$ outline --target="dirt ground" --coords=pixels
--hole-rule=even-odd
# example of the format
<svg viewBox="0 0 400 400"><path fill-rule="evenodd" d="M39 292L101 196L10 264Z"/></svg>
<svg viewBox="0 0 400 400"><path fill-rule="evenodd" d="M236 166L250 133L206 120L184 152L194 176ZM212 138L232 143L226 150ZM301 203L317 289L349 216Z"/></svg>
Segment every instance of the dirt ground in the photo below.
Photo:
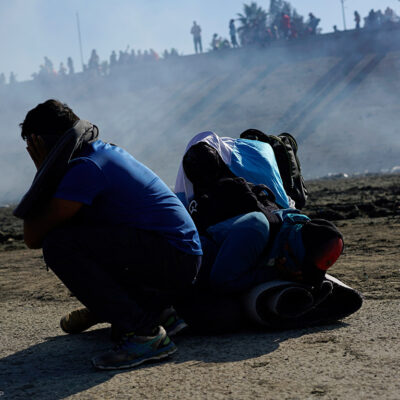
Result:
<svg viewBox="0 0 400 400"><path fill-rule="evenodd" d="M52 273L46 270L40 251L26 249L22 242L21 223L11 216L11 208L0 208L0 399L55 399L68 398L91 399L131 398L142 399L400 399L400 266L399 259L400 237L400 175L388 175L341 179L331 179L309 182L310 200L307 209L308 214L335 220L344 234L346 247L343 255L330 273L363 293L365 300L361 310L342 321L327 326L285 331L246 332L233 335L211 336L183 336L176 339L179 351L167 361L124 371L100 372L94 370L89 361L91 357L110 347L108 326L104 324L79 335L65 335L59 328L59 319L63 314L79 305Z"/></svg>

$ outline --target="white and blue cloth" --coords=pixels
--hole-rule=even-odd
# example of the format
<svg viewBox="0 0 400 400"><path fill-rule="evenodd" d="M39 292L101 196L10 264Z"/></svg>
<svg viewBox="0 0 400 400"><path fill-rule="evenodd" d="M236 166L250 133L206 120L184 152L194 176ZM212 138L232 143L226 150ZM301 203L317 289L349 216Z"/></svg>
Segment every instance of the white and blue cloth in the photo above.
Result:
<svg viewBox="0 0 400 400"><path fill-rule="evenodd" d="M217 150L222 159L230 169L236 176L241 177L254 184L263 184L269 187L275 195L277 204L283 208L287 208L294 207L294 201L286 194L272 147L268 144L263 142L245 139L236 139L228 137L219 137L213 132L207 131L198 134L190 141L184 153L188 151L190 147L199 142L205 142ZM181 163L179 169L175 186L175 193L187 208L193 197L193 186L185 174Z"/></svg>

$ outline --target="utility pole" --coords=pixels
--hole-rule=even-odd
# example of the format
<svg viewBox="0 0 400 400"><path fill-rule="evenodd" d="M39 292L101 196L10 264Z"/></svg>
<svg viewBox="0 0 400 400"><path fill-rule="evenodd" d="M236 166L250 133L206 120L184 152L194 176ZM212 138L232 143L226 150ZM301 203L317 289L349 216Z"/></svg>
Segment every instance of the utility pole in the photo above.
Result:
<svg viewBox="0 0 400 400"><path fill-rule="evenodd" d="M345 8L344 4L345 0L341 0L342 9L343 23L345 32L347 29L346 25L345 12Z"/></svg>
<svg viewBox="0 0 400 400"><path fill-rule="evenodd" d="M84 62L82 46L81 33L80 28L80 24L79 15L77 11L76 15L77 21L78 36L80 51L81 60L82 68L82 72L84 69Z"/></svg>

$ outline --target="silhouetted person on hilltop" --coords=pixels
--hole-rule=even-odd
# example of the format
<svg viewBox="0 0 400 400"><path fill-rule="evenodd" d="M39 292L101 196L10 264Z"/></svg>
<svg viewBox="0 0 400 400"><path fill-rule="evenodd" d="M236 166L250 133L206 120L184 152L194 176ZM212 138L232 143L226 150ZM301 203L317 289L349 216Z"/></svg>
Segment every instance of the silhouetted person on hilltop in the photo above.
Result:
<svg viewBox="0 0 400 400"><path fill-rule="evenodd" d="M215 51L219 49L220 41L219 37L218 39L218 34L216 33L214 33L211 43L212 50L214 50Z"/></svg>
<svg viewBox="0 0 400 400"><path fill-rule="evenodd" d="M320 19L315 17L312 12L309 13L309 18L308 25L310 34L315 35L317 30L317 27L320 21Z"/></svg>
<svg viewBox="0 0 400 400"><path fill-rule="evenodd" d="M393 19L394 15L394 11L389 7L387 7L383 15L385 25L386 24L391 24L389 23L394 22Z"/></svg>
<svg viewBox="0 0 400 400"><path fill-rule="evenodd" d="M0 86L4 86L6 83L6 78L4 73L1 73L0 76Z"/></svg>
<svg viewBox="0 0 400 400"><path fill-rule="evenodd" d="M360 24L361 18L359 13L357 12L359 11L354 11L354 20L356 24L356 25L355 29L358 30L360 29Z"/></svg>
<svg viewBox="0 0 400 400"><path fill-rule="evenodd" d="M368 15L364 20L365 20L365 28L370 29L375 29L377 26L377 17L375 11L372 9L371 9Z"/></svg>
<svg viewBox="0 0 400 400"><path fill-rule="evenodd" d="M190 32L193 36L195 52L196 54L200 52L201 54L203 51L202 46L201 31L201 27L194 21Z"/></svg>
<svg viewBox="0 0 400 400"><path fill-rule="evenodd" d="M232 47L238 47L238 45L236 37L236 29L234 21L234 19L231 19L229 25L229 30Z"/></svg>
<svg viewBox="0 0 400 400"><path fill-rule="evenodd" d="M64 62L61 62L59 68L58 74L63 77L66 76L67 72L67 70L63 63Z"/></svg>
<svg viewBox="0 0 400 400"><path fill-rule="evenodd" d="M377 27L379 27L383 24L384 20L384 18L383 14L381 10L378 10L376 13L376 23Z"/></svg>
<svg viewBox="0 0 400 400"><path fill-rule="evenodd" d="M179 55L178 51L174 48L172 48L170 52L170 56L175 57L179 56Z"/></svg>
<svg viewBox="0 0 400 400"><path fill-rule="evenodd" d="M124 51L120 50L119 53L118 61L119 65L123 65L127 63L127 53Z"/></svg>
<svg viewBox="0 0 400 400"><path fill-rule="evenodd" d="M71 57L68 57L67 61L68 73L69 75L73 75L75 73L74 68L74 66L73 61Z"/></svg>
<svg viewBox="0 0 400 400"><path fill-rule="evenodd" d="M148 49L144 50L143 55L143 61L147 61L151 60L151 56L148 50L146 50Z"/></svg>
<svg viewBox="0 0 400 400"><path fill-rule="evenodd" d="M39 67L39 71L38 73L34 73L31 75L33 79L36 79L46 77L48 76L48 73L44 65L42 63Z"/></svg>
<svg viewBox="0 0 400 400"><path fill-rule="evenodd" d="M280 33L278 26L279 25L274 24L271 31L272 35L274 39L275 40L279 40L281 36Z"/></svg>
<svg viewBox="0 0 400 400"><path fill-rule="evenodd" d="M149 59L156 61L158 61L160 58L159 54L153 49L150 49L149 52Z"/></svg>
<svg viewBox="0 0 400 400"><path fill-rule="evenodd" d="M111 69L115 67L117 63L117 56L115 50L113 50L110 56L109 62L110 66Z"/></svg>
<svg viewBox="0 0 400 400"><path fill-rule="evenodd" d="M288 14L281 12L280 28L284 38L287 39L290 37L291 27L291 22L290 17Z"/></svg>
<svg viewBox="0 0 400 400"><path fill-rule="evenodd" d="M53 63L46 55L44 58L44 67L47 73L51 75L54 75L54 68Z"/></svg>
<svg viewBox="0 0 400 400"><path fill-rule="evenodd" d="M136 53L134 49L131 49L131 51L129 55L129 63L132 64L135 62L136 58Z"/></svg>
<svg viewBox="0 0 400 400"><path fill-rule="evenodd" d="M89 70L94 71L92 72L99 73L100 59L95 49L93 49L91 53L91 56L89 60L88 65Z"/></svg>

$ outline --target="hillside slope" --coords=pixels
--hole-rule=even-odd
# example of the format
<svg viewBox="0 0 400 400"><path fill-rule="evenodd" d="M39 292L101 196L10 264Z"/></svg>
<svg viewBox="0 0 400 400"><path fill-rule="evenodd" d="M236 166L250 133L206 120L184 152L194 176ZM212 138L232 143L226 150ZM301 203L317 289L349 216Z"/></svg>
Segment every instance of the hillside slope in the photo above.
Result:
<svg viewBox="0 0 400 400"><path fill-rule="evenodd" d="M189 138L201 131L212 130L222 136L238 137L241 131L250 127L258 128L270 133L289 131L298 139L304 175L309 179L333 173L389 170L400 163L400 139L398 129L400 118L400 30L377 32L346 32L339 35L327 35L286 43L277 43L265 49L238 49L177 58L154 63L139 64L129 69L116 71L109 77L89 77L78 74L66 80L56 79L43 82L33 81L6 87L0 101L0 136L4 145L0 151L0 167L3 172L0 188L3 200L14 200L25 190L31 179L33 172L29 161L24 154L24 146L19 142L17 125L23 118L27 110L47 98L53 97L67 102L80 116L97 124L104 139L115 142L125 147L139 159L149 165L165 179L169 185L173 185L179 162Z"/></svg>

